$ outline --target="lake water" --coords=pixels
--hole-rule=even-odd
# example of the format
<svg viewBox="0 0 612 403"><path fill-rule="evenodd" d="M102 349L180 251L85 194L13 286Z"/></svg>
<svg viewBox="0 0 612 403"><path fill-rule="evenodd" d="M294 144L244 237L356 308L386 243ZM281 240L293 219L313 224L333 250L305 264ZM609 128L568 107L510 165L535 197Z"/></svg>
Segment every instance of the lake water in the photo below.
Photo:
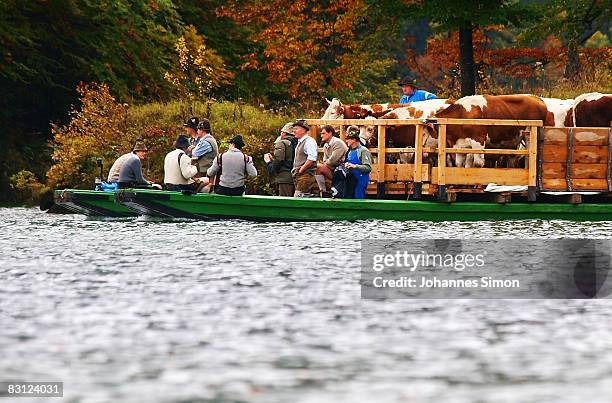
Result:
<svg viewBox="0 0 612 403"><path fill-rule="evenodd" d="M367 221L352 223L254 223L241 221L165 222L143 220L91 220L79 215L50 215L34 209L0 208L0 380L64 381L64 398L17 399L21 402L556 402L606 402L612 400L612 303L608 300L361 300L360 295L360 240L366 238L395 239L418 237L438 238L559 237L612 238L612 222L584 223L533 221L463 223L419 223Z"/></svg>

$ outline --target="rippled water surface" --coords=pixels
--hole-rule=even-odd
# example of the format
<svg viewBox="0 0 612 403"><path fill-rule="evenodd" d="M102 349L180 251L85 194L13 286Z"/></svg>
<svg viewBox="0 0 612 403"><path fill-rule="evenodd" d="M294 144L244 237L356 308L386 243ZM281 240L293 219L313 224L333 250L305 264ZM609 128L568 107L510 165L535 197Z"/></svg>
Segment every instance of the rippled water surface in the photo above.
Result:
<svg viewBox="0 0 612 403"><path fill-rule="evenodd" d="M30 400L61 402L448 402L603 402L612 400L612 303L608 300L416 300L370 301L360 299L359 274L359 240L366 238L406 238L579 237L612 238L612 223L580 223L536 221L460 223L411 223L368 221L353 223L255 223L239 221L194 222L159 222L140 219L111 221L89 220L79 215L49 215L34 209L0 209L0 380L64 381L64 398Z"/></svg>

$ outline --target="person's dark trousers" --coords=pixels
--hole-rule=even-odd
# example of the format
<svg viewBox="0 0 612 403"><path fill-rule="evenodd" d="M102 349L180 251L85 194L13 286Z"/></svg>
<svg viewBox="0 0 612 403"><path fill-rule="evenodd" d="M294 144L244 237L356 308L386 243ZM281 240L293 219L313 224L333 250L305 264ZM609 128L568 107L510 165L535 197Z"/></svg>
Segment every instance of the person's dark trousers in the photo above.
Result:
<svg viewBox="0 0 612 403"><path fill-rule="evenodd" d="M196 190L196 188L194 184L165 184L165 186L166 190L171 191L179 191L177 192L186 191L192 191L192 192Z"/></svg>
<svg viewBox="0 0 612 403"><path fill-rule="evenodd" d="M244 194L245 190L245 186L234 188L225 187L220 185L216 185L215 188L215 193L217 194L229 196L241 196Z"/></svg>
<svg viewBox="0 0 612 403"><path fill-rule="evenodd" d="M140 188L145 189L149 189L152 187L148 184L137 183L131 182L118 182L118 188L121 189L135 189Z"/></svg>

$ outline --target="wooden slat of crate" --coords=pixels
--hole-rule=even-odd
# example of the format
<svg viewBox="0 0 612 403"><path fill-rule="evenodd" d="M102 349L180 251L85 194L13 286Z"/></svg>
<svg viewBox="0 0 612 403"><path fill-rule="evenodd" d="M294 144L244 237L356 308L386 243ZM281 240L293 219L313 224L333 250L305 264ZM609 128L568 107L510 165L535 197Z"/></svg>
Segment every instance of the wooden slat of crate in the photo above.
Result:
<svg viewBox="0 0 612 403"><path fill-rule="evenodd" d="M585 146L589 145L594 146L608 146L608 141L609 129L605 128L573 128L574 146Z"/></svg>
<svg viewBox="0 0 612 403"><path fill-rule="evenodd" d="M576 146L595 145L608 145L608 128L571 128L575 147ZM569 128L558 128L546 127L544 130L544 145L566 145Z"/></svg>
<svg viewBox="0 0 612 403"><path fill-rule="evenodd" d="M542 181L543 189L541 190L566 190L567 188L566 178L549 178L547 179L543 178Z"/></svg>
<svg viewBox="0 0 612 403"><path fill-rule="evenodd" d="M566 174L566 162L547 162L542 164L542 179L564 179Z"/></svg>
<svg viewBox="0 0 612 403"><path fill-rule="evenodd" d="M411 184L406 184L397 182L399 183L385 183L385 194L392 195L400 195L411 194L412 187ZM367 188L365 192L369 195L377 195L377 183L370 183ZM428 184L423 184L422 190L422 194L429 194L430 190Z"/></svg>
<svg viewBox="0 0 612 403"><path fill-rule="evenodd" d="M556 145L544 144L543 149L543 163L550 162L566 162L567 156L567 149L566 145Z"/></svg>
<svg viewBox="0 0 612 403"><path fill-rule="evenodd" d="M529 173L527 169L515 168L466 168L446 167L445 172L446 184L467 185L486 185L490 183L495 183L499 185L528 185ZM437 166L432 169L432 183L437 183Z"/></svg>
<svg viewBox="0 0 612 403"><path fill-rule="evenodd" d="M608 157L608 146L575 146L573 150L572 158L572 162L577 163L588 163L592 164L607 163Z"/></svg>
<svg viewBox="0 0 612 403"><path fill-rule="evenodd" d="M606 179L607 175L607 171L608 167L607 164L590 164L576 163L572 164L571 171L571 179Z"/></svg>
<svg viewBox="0 0 612 403"><path fill-rule="evenodd" d="M413 181L414 177L414 164L385 164L385 181L388 182L409 181ZM429 181L430 164L423 164L421 169L422 175L422 181ZM377 178L378 166L374 165L370 174L370 178Z"/></svg>
<svg viewBox="0 0 612 403"><path fill-rule="evenodd" d="M561 145L565 146L567 143L567 138L568 128L560 128L544 127L544 142L545 146L548 145Z"/></svg>
<svg viewBox="0 0 612 403"><path fill-rule="evenodd" d="M579 191L580 190L606 190L607 192L608 186L607 179L571 179L573 190Z"/></svg>

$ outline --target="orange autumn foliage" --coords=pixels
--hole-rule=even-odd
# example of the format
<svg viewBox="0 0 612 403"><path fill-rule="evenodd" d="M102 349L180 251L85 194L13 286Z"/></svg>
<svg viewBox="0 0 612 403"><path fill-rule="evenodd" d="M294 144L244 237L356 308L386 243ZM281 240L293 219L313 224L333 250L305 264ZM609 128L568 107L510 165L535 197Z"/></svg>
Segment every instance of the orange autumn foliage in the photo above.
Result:
<svg viewBox="0 0 612 403"><path fill-rule="evenodd" d="M553 36L547 37L541 47L514 47L494 49L487 33L500 28L492 26L474 32L473 42L474 46L474 59L479 91L485 92L496 86L495 77L502 77L509 79L533 79L541 76L552 70L561 70L566 63L567 55L567 49L562 46L560 41ZM423 85L446 96L458 96L460 92L460 75L458 37L458 32L452 32L446 35L432 37L427 42L427 49L423 55L417 55L411 48L407 51L405 64L409 66L413 73ZM582 61L588 70L611 59L612 47L598 49L581 48L579 53Z"/></svg>
<svg viewBox="0 0 612 403"><path fill-rule="evenodd" d="M70 113L71 121L63 126L52 125L53 151L52 156L54 164L47 173L48 184L52 188L74 187L88 189L92 187L98 171L96 167L96 158L102 158L106 163L108 169L115 158L131 149L136 140L143 140L155 156L159 157L160 153L168 147L168 140L161 129L151 122L142 130L137 130L129 124L128 117L129 106L118 102L110 93L109 88L106 84L90 84L80 83L77 88L81 107L73 107ZM160 171L153 172L148 170L149 157L144 164L145 175L160 177Z"/></svg>
<svg viewBox="0 0 612 403"><path fill-rule="evenodd" d="M254 1L239 2L233 1L218 11L218 15L229 17L240 24L252 27L252 33L249 38L263 50L246 55L241 69L266 70L268 80L285 88L291 97L296 98L310 94L321 94L327 90L351 89L359 74L362 61L366 55L358 54L357 28L367 14L367 6L363 0L346 0L342 2L323 2L312 0L297 0L289 3L282 0L271 0L266 2Z"/></svg>

